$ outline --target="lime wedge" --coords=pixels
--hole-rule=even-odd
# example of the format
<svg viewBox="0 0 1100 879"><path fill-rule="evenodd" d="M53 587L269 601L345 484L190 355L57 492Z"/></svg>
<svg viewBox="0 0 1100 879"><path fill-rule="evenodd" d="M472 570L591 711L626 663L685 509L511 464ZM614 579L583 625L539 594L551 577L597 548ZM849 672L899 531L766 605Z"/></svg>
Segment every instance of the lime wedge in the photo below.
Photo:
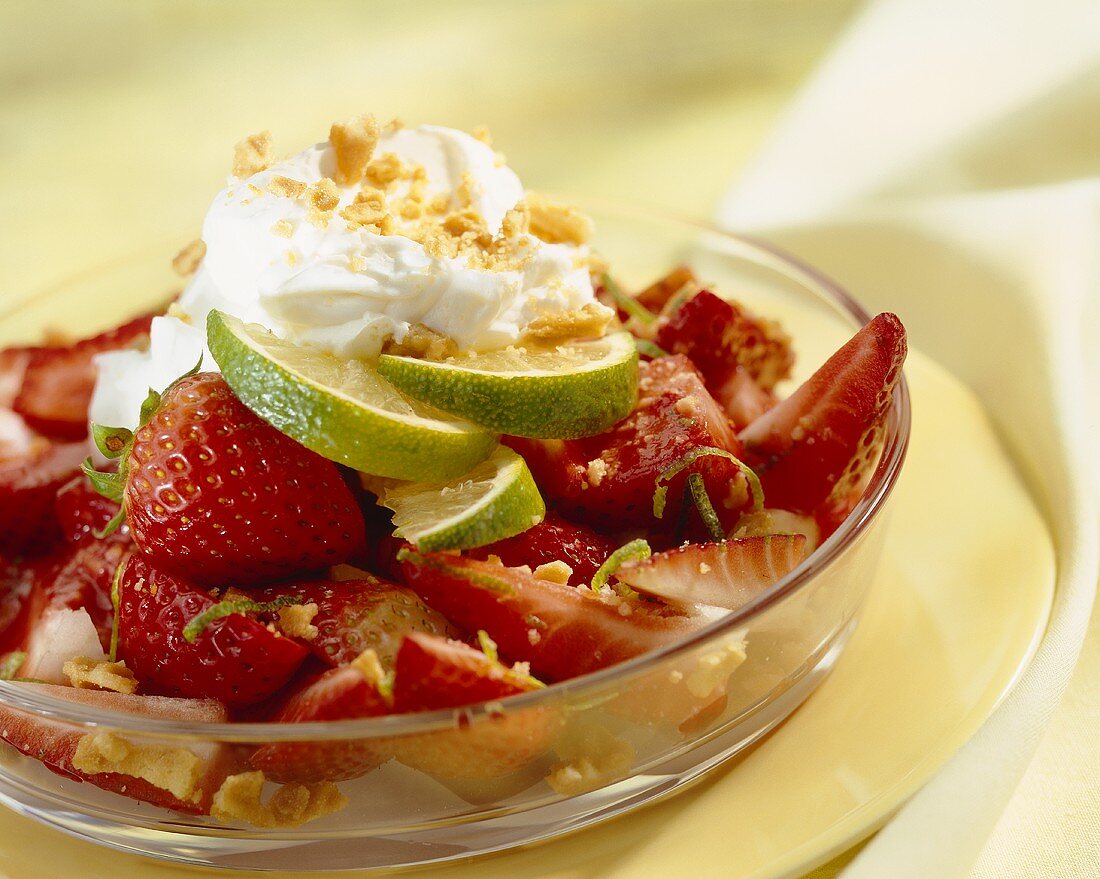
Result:
<svg viewBox="0 0 1100 879"><path fill-rule="evenodd" d="M598 340L571 343L552 349L510 347L492 352L463 354L438 363L401 356L384 355L379 362L379 372L398 388L410 396L498 432L525 437L566 439L599 434L627 415L635 403L638 375L638 355L631 335L617 331Z"/></svg>
<svg viewBox="0 0 1100 879"><path fill-rule="evenodd" d="M483 429L405 398L363 361L338 358L318 349L281 340L263 328L214 310L207 320L208 345L228 384L247 406L279 430L326 458L363 472L400 479L447 480L463 474L488 456L496 439Z"/></svg>
<svg viewBox="0 0 1100 879"><path fill-rule="evenodd" d="M447 483L404 483L387 480L368 481L368 485L379 494L379 502L394 512L395 535L411 542L421 551L457 550L483 546L527 530L540 522L545 517L545 506L532 476L523 458L506 446L499 446L490 457L459 478Z"/></svg>

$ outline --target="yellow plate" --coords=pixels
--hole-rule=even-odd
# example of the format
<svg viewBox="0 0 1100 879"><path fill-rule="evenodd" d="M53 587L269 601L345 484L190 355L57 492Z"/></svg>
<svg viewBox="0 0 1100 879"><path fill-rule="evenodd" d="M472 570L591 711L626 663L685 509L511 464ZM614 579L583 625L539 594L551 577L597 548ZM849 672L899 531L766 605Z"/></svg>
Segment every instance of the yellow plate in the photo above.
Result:
<svg viewBox="0 0 1100 879"><path fill-rule="evenodd" d="M453 865L416 871L426 879L475 876L479 879L610 877L621 879L722 876L726 879L777 879L801 875L875 831L969 737L994 708L1028 660L1046 624L1055 576L1051 537L974 396L943 370L914 352L908 367L915 413L910 456L896 494L884 561L864 618L832 675L793 717L750 753L680 796L569 837L529 849L483 858L474 865ZM0 871L10 879L138 879L170 879L211 874L126 856L64 836L0 809Z"/></svg>

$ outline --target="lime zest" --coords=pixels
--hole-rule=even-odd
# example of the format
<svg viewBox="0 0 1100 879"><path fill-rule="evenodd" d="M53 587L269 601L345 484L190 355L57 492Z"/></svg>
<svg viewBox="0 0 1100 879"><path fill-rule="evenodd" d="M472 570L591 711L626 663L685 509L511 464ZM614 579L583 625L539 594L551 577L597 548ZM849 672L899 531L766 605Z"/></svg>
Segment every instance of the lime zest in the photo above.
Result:
<svg viewBox="0 0 1100 879"><path fill-rule="evenodd" d="M653 359L670 356L668 351L662 348L652 341L644 339L636 338L635 345L640 355L646 356Z"/></svg>
<svg viewBox="0 0 1100 879"><path fill-rule="evenodd" d="M650 325L658 318L634 297L625 293L609 274L605 273L602 278L603 286L612 298L618 308L629 316L636 319L643 325Z"/></svg>
<svg viewBox="0 0 1100 879"><path fill-rule="evenodd" d="M0 680L7 681L13 680L16 674L25 661L27 656L26 651L13 651L3 655L0 659Z"/></svg>
<svg viewBox="0 0 1100 879"><path fill-rule="evenodd" d="M484 629L479 629L477 633L478 642L481 650L492 662L499 663L499 651L496 643Z"/></svg>
<svg viewBox="0 0 1100 879"><path fill-rule="evenodd" d="M219 602L191 619L183 629L183 636L187 643L194 643L208 626L219 619L236 614L258 613L274 611L280 608L297 603L302 599L296 595L283 595L267 602L257 602L250 599L230 599Z"/></svg>
<svg viewBox="0 0 1100 879"><path fill-rule="evenodd" d="M130 557L128 553L116 567L111 583L110 596L112 608L112 622L108 657L110 662L117 661L120 621L120 602L121 582L123 571Z"/></svg>
<svg viewBox="0 0 1100 879"><path fill-rule="evenodd" d="M483 573L448 564L440 559L424 555L406 547L402 547L397 553L397 560L418 566L430 568L451 576L465 580L473 585L504 595L512 595L515 591L511 585L502 579Z"/></svg>
<svg viewBox="0 0 1100 879"><path fill-rule="evenodd" d="M719 542L725 539L725 533L710 499L702 477L698 472L688 475L688 485L693 499L700 516L713 539Z"/></svg>
<svg viewBox="0 0 1100 879"><path fill-rule="evenodd" d="M764 509L764 493L758 476L750 467L728 451L714 447L702 446L692 450L671 465L657 477L653 500L653 514L655 518L662 519L666 504L668 488L667 483L701 457L712 456L725 458L734 463L745 476L748 483L753 501L753 509L756 513Z"/></svg>
<svg viewBox="0 0 1100 879"><path fill-rule="evenodd" d="M592 591L598 591L607 584L611 576L626 562L645 559L651 555L651 548L646 540L639 538L628 542L612 552L596 572L591 581L590 587Z"/></svg>

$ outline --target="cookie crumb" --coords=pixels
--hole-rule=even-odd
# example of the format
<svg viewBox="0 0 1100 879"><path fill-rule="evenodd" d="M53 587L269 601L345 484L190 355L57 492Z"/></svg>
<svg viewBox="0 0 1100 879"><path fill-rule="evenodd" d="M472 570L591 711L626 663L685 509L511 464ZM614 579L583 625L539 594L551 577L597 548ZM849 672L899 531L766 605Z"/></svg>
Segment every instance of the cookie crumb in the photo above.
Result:
<svg viewBox="0 0 1100 879"><path fill-rule="evenodd" d="M181 277L188 277L196 272L206 253L206 244L200 239L196 239L188 244L179 251L173 259L171 264L174 271Z"/></svg>
<svg viewBox="0 0 1100 879"><path fill-rule="evenodd" d="M247 178L269 167L274 159L271 132L266 130L256 134L252 135L238 142L235 146L232 173L236 178Z"/></svg>
<svg viewBox="0 0 1100 879"><path fill-rule="evenodd" d="M251 771L227 777L214 796L210 815L220 820L239 820L257 827L274 828L292 828L343 809L348 805L348 800L331 781L312 784L289 784L281 786L269 799L265 805L262 800L262 792L266 779L263 772Z"/></svg>
<svg viewBox="0 0 1100 879"><path fill-rule="evenodd" d="M205 771L205 765L198 755L187 749L145 744L136 744L114 733L102 732L84 735L79 741L71 762L74 769L87 774L115 773L141 779L160 789L167 791L181 801L192 801L199 792L199 784Z"/></svg>
<svg viewBox="0 0 1100 879"><path fill-rule="evenodd" d="M534 569L533 574L536 578L547 581L563 585L567 585L573 572L572 568L565 562L560 560L554 561L540 565Z"/></svg>
<svg viewBox="0 0 1100 879"><path fill-rule="evenodd" d="M530 216L530 232L547 244L564 243L576 245L582 245L590 239L593 229L593 224L590 218L574 207L554 201L538 193L528 192L525 199L526 206Z"/></svg>
<svg viewBox="0 0 1100 879"><path fill-rule="evenodd" d="M378 124L373 115L365 114L343 122L333 124L330 129L329 139L335 151L338 170L337 180L344 185L357 183L363 179L378 141L380 132Z"/></svg>
<svg viewBox="0 0 1100 879"><path fill-rule="evenodd" d="M313 625L312 621L319 611L318 605L313 602L305 604L296 604L283 607L278 610L278 627L283 634L290 637L297 637L307 641L313 641L319 633L317 626Z"/></svg>
<svg viewBox="0 0 1100 879"><path fill-rule="evenodd" d="M113 662L82 657L77 657L63 663L63 672L69 679L73 687L84 689L94 689L105 690L130 695L137 691L137 681L132 671L126 667L125 661Z"/></svg>

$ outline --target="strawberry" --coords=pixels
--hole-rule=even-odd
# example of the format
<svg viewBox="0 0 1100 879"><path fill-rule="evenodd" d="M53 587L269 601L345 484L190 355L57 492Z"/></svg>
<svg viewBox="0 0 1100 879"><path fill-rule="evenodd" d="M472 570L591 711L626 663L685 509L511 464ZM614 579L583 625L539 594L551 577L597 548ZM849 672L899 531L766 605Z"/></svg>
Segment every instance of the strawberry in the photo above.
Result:
<svg viewBox="0 0 1100 879"><path fill-rule="evenodd" d="M0 407L8 409L12 406L22 386L27 366L30 361L32 354L39 349L33 347L11 347L0 350Z"/></svg>
<svg viewBox="0 0 1100 879"><path fill-rule="evenodd" d="M47 435L70 440L82 439L87 433L88 409L95 383L96 371L93 359L99 353L147 344L152 315L148 313L121 326L71 345L43 347L32 349L26 364L20 389L11 407L36 430Z"/></svg>
<svg viewBox="0 0 1100 879"><path fill-rule="evenodd" d="M524 456L542 491L564 515L603 530L663 525L670 530L675 527L675 515L665 516L662 524L654 519L653 502L660 475L700 447L718 448L739 457L741 449L727 417L705 388L700 375L685 356L663 357L640 365L639 399L635 410L606 434L577 440L547 441L507 438L506 442ZM671 510L677 507L689 474L700 473L714 505L733 515L750 501L737 465L724 457L702 456L667 481Z"/></svg>
<svg viewBox="0 0 1100 879"><path fill-rule="evenodd" d="M136 742L114 733L100 731L34 715L0 703L0 738L26 755L38 760L56 774L160 807L191 814L207 813L214 793L232 769L231 749L223 743L195 742L189 744ZM221 723L228 720L224 707L209 699L195 700L121 694L110 692L44 684L24 683L19 686L51 698L103 710L123 712L137 717L176 721Z"/></svg>
<svg viewBox="0 0 1100 879"><path fill-rule="evenodd" d="M754 317L742 307L723 299L704 288L658 320L655 336L656 343L669 353L688 355L711 389L720 386L737 366L741 366L760 387L767 391L789 375L793 360L789 337L773 323Z"/></svg>
<svg viewBox="0 0 1100 879"><path fill-rule="evenodd" d="M403 555L406 582L427 602L471 634L483 629L499 646L502 653L512 659L529 662L533 673L548 681L561 681L612 665L678 639L702 624L695 616L673 613L662 605L573 588L537 578L523 569L507 568L494 563L444 554L421 555L406 551Z"/></svg>
<svg viewBox="0 0 1100 879"><path fill-rule="evenodd" d="M739 430L761 416L777 403L777 398L771 390L766 390L758 384L744 367L738 365L719 382L711 386L714 397L728 415L735 428Z"/></svg>
<svg viewBox="0 0 1100 879"><path fill-rule="evenodd" d="M616 548L615 543L587 528L570 522L549 512L543 521L524 532L489 545L466 551L468 556L485 560L491 555L497 556L506 567L518 567L527 565L533 569L548 562L563 561L573 570L569 581L576 585L588 584L598 569Z"/></svg>
<svg viewBox="0 0 1100 879"><path fill-rule="evenodd" d="M776 534L728 540L720 543L688 544L638 560L625 563L614 574L619 580L647 593L681 605L700 604L734 610L747 603L800 564L805 555L806 537L801 534Z"/></svg>
<svg viewBox="0 0 1100 879"><path fill-rule="evenodd" d="M155 564L204 585L242 587L266 580L283 579L298 572L338 564L360 549L365 540L364 521L355 499L335 464L311 451L267 424L241 403L220 374L202 373L183 377L143 407L144 422L137 432L96 430L101 451L124 459L117 475L88 472L104 495L121 500L134 541Z"/></svg>
<svg viewBox="0 0 1100 879"><path fill-rule="evenodd" d="M50 548L61 536L53 506L58 489L77 474L86 451L82 443L56 443L40 438L35 440L28 454L17 459L0 462L0 552L15 554L31 554Z"/></svg>
<svg viewBox="0 0 1100 879"><path fill-rule="evenodd" d="M26 636L30 602L35 580L41 567L47 566L49 562L37 561L30 563L0 558L0 654L5 654L21 648Z"/></svg>
<svg viewBox="0 0 1100 879"><path fill-rule="evenodd" d="M823 505L850 505L861 491L865 480L877 460L883 439L883 427L907 351L905 329L896 315L887 313L876 316L790 396L740 431L748 462L758 471L769 506L810 514Z"/></svg>
<svg viewBox="0 0 1100 879"><path fill-rule="evenodd" d="M78 474L58 490L55 500L55 513L66 541L79 544L95 540L95 534L103 532L119 512L119 504L97 493L83 474ZM128 529L124 526L123 531L128 535Z"/></svg>
<svg viewBox="0 0 1100 879"><path fill-rule="evenodd" d="M290 596L299 604L316 603L318 612L311 621L319 633L309 643L310 648L319 659L332 666L347 665L369 648L374 651L383 668L390 671L404 635L413 632L450 636L457 633L444 616L424 604L412 590L358 571L355 579L338 581L319 581L271 586L256 593L257 601L269 601Z"/></svg>
<svg viewBox="0 0 1100 879"><path fill-rule="evenodd" d="M308 654L308 650L295 640L280 635L256 620L237 612L211 622L192 642L183 633L187 624L219 602L203 588L158 568L137 552L126 561L119 582L118 652L143 686L168 695L214 698L231 706L252 704L263 700L287 683Z"/></svg>
<svg viewBox="0 0 1100 879"><path fill-rule="evenodd" d="M392 740L398 760L442 780L468 780L500 777L519 770L548 751L560 727L560 715L556 708L543 706L509 711L506 703L485 718L458 724L457 728ZM401 713L439 710L501 700L540 688L540 684L521 671L508 668L490 656L463 643L416 632L405 638L398 653L394 686L394 709Z"/></svg>
<svg viewBox="0 0 1100 879"><path fill-rule="evenodd" d="M382 741L369 739L357 740L341 739L321 742L279 742L261 746L250 758L252 767L264 772L268 779L283 783L314 783L324 781L341 781L359 777L384 762L390 755ZM272 719L277 723L298 723L350 719L383 715L391 711L391 706L378 689L378 681L354 664L328 670L289 698Z"/></svg>

